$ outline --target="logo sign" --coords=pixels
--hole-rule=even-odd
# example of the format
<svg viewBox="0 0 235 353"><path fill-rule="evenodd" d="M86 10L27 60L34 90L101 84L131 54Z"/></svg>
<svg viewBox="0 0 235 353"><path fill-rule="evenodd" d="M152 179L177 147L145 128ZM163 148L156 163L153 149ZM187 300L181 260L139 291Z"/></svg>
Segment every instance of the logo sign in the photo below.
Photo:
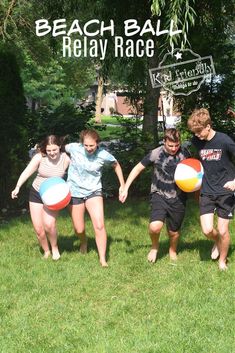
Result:
<svg viewBox="0 0 235 353"><path fill-rule="evenodd" d="M198 90L203 82L207 80L210 80L212 75L215 75L215 71L213 61L211 56L202 57L189 49L174 49L173 53L168 53L164 55L163 59L157 68L150 69L149 72L152 85L153 88L162 87L166 90L170 91L175 95L183 95L187 96L194 92Z"/></svg>

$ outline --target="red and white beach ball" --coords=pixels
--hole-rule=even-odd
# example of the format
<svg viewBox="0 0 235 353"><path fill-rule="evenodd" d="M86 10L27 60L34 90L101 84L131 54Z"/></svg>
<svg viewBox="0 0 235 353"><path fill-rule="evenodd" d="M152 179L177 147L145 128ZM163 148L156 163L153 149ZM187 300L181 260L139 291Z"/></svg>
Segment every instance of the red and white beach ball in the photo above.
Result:
<svg viewBox="0 0 235 353"><path fill-rule="evenodd" d="M199 160L192 158L187 158L179 163L176 168L174 178L177 185L180 189L186 192L193 192L200 189L204 172L202 165Z"/></svg>
<svg viewBox="0 0 235 353"><path fill-rule="evenodd" d="M66 207L70 201L71 197L71 195L68 184L65 181L65 180L59 177L51 177L42 182L42 183L39 190L39 193L45 206L49 209L52 210L60 210Z"/></svg>

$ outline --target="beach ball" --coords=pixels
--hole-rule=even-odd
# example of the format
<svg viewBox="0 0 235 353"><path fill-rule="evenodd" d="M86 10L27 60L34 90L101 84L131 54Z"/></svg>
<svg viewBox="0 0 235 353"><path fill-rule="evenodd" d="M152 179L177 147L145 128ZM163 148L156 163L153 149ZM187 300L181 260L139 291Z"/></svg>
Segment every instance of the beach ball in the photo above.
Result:
<svg viewBox="0 0 235 353"><path fill-rule="evenodd" d="M39 190L39 193L44 204L48 209L53 210L60 210L67 206L70 201L71 197L71 195L69 187L65 180L60 177L51 177L42 182L42 183Z"/></svg>
<svg viewBox="0 0 235 353"><path fill-rule="evenodd" d="M178 163L178 164L176 168L174 178L177 185L180 189L186 192L193 192L200 189L202 183L202 179L204 172L202 165L199 160L192 158L188 158Z"/></svg>

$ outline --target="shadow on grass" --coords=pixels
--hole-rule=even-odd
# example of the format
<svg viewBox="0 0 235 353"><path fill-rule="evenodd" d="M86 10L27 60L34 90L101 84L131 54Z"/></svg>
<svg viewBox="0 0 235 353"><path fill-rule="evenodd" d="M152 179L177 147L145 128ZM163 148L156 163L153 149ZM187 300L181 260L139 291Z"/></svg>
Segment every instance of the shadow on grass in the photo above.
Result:
<svg viewBox="0 0 235 353"><path fill-rule="evenodd" d="M193 251L198 250L201 262L202 261L211 261L211 250L213 246L214 243L213 242L206 239L206 238L204 239L198 240L191 242L183 241L179 246L179 252L189 251ZM229 250L228 254L228 258L234 251L234 246L232 245L231 244Z"/></svg>
<svg viewBox="0 0 235 353"><path fill-rule="evenodd" d="M213 243L206 239L200 239L202 240L191 241L193 242L188 242L182 239L179 243L178 250L178 254L180 254L186 252L193 252L197 251L199 253L200 261L211 261L211 251L213 244ZM169 250L169 243L168 239L161 240L161 237L160 239L158 256L157 257L159 260L167 256L168 256ZM146 249L146 257L151 248L151 242L149 242L149 245L144 244L142 245L131 246L131 243L127 244L127 248L126 252L132 254L136 251L137 251L144 248ZM228 254L228 257L231 256L235 249L235 246L231 245L230 246Z"/></svg>
<svg viewBox="0 0 235 353"><path fill-rule="evenodd" d="M64 252L68 252L70 253L74 252L78 252L80 247L80 241L78 237L79 236L73 235L74 236L59 235L58 240L58 244L61 254ZM106 253L107 261L109 258L110 248L112 243L125 243L128 249L131 245L131 241L124 239L119 239L115 238L115 241L112 237L108 236L107 243L107 248ZM87 236L88 244L88 253L91 251L95 250L97 253L97 247L96 243L95 238Z"/></svg>

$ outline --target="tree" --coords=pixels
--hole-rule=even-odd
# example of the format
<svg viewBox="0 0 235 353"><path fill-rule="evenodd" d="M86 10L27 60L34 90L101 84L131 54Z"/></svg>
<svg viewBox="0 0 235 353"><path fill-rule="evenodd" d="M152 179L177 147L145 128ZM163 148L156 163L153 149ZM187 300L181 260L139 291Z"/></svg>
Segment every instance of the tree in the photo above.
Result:
<svg viewBox="0 0 235 353"><path fill-rule="evenodd" d="M10 192L15 184L15 182L19 172L27 159L27 132L25 124L25 114L26 108L22 82L19 69L14 55L6 49L1 48L0 53L0 119L1 123L0 136L0 158L1 162L0 167L0 192L1 196L0 201L0 207L5 207L10 204Z"/></svg>
<svg viewBox="0 0 235 353"><path fill-rule="evenodd" d="M163 37L152 36L148 33L142 35L145 41L150 38L153 38L155 45L155 54L153 58L146 55L142 57L125 57L125 55L117 60L113 58L113 43L109 37L110 47L105 59L102 64L102 69L108 67L109 72L107 76L111 82L113 72L122 71L122 67L125 66L129 68L130 72L125 83L126 88L130 91L139 87L139 91L135 94L139 94L144 102L144 121L143 126L144 132L157 137L157 126L156 124L158 112L158 101L160 93L160 89L153 89L149 77L148 70L158 66L162 52L172 48L177 43L184 46L187 41L187 34L190 24L193 24L194 18L194 11L190 4L194 1L177 0L171 1L169 4L162 0L154 0L151 5L149 1L137 0L134 2L130 0L113 0L111 7L109 1L103 0L98 2L97 9L99 9L98 18L112 18L115 23L115 34L124 37L124 21L129 18L138 20L138 25L142 28L146 21L151 19L154 28L156 28L159 17L161 21L161 27L165 29L169 28L172 18L175 24L175 29L182 28L183 34L175 37L167 36ZM135 44L141 37L137 34L131 37ZM135 68L139 68L137 75Z"/></svg>
<svg viewBox="0 0 235 353"><path fill-rule="evenodd" d="M184 114L188 115L196 107L205 107L209 109L212 117L215 129L225 132L234 136L233 132L235 128L234 122L227 114L228 105L234 107L235 101L235 96L234 83L235 79L234 62L235 58L234 25L234 3L227 0L206 1L198 0L195 4L195 11L197 15L196 20L196 26L192 28L189 34L189 41L193 49L196 48L198 55L205 56L211 55L214 63L216 75L212 77L210 81L206 81L200 88L200 90L192 94L186 98L181 98L181 105Z"/></svg>

